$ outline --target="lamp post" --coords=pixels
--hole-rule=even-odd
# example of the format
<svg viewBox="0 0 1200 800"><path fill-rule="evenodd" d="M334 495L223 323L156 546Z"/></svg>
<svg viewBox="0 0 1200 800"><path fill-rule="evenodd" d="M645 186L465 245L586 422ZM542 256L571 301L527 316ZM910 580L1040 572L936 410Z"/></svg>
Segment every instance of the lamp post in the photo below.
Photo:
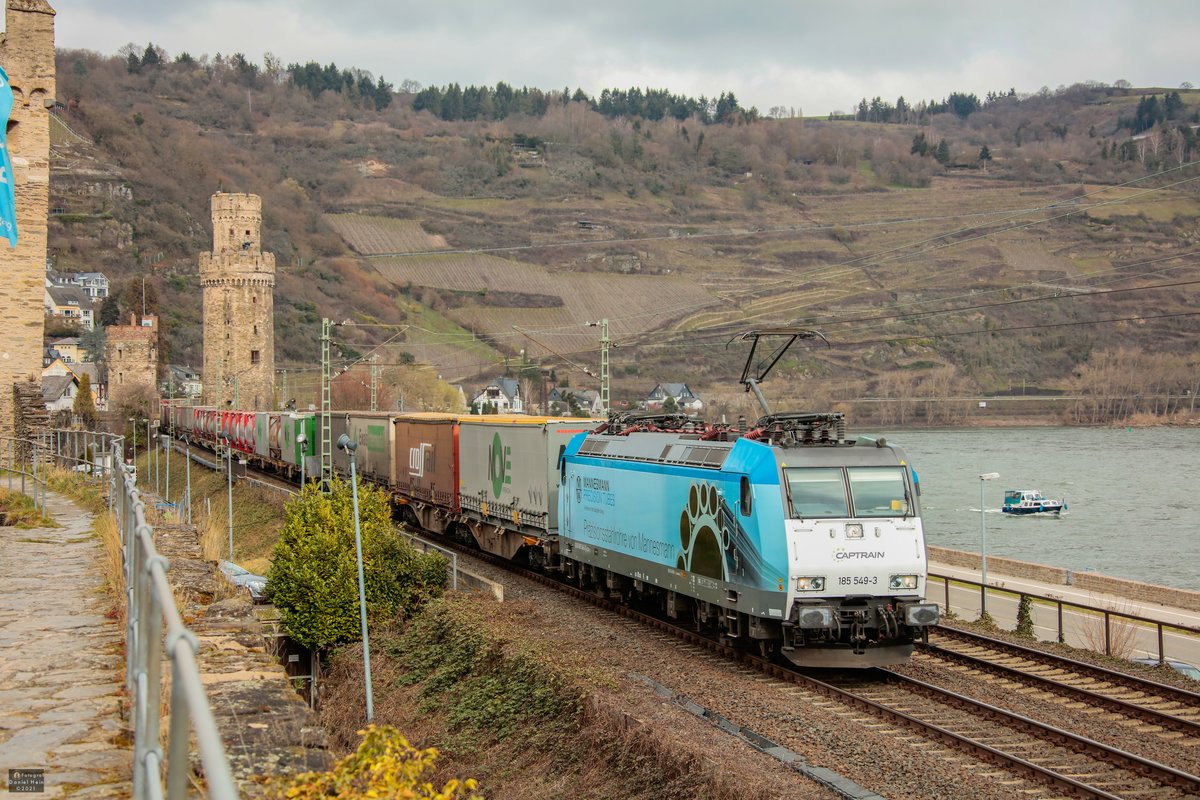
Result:
<svg viewBox="0 0 1200 800"><path fill-rule="evenodd" d="M185 437L185 473L187 502L187 524L192 525L192 497L190 483L190 438Z"/></svg>
<svg viewBox="0 0 1200 800"><path fill-rule="evenodd" d="M148 471L149 469L151 456L153 456L155 471L155 494L161 494L159 467L158 448L151 443L157 438L151 434L151 419L146 419L147 429L147 441Z"/></svg>
<svg viewBox="0 0 1200 800"><path fill-rule="evenodd" d="M218 438L224 441L224 445L226 452L227 468L228 526L229 562L234 563L233 527L232 504L232 443L229 437L225 434L220 434Z"/></svg>
<svg viewBox="0 0 1200 800"><path fill-rule="evenodd" d="M987 568L986 539L986 528L984 498L984 486L987 481L998 479L1000 475L996 472L980 474L981 537L981 616L986 615Z"/></svg>
<svg viewBox="0 0 1200 800"><path fill-rule="evenodd" d="M349 458L355 532L358 586L360 606L360 619L363 649L367 723L373 721L373 703L365 593L365 587L358 501L355 452L359 443L350 439L348 435L342 433L337 442L337 447L347 452Z"/></svg>
<svg viewBox="0 0 1200 800"><path fill-rule="evenodd" d="M298 457L300 469L300 482L301 490L303 490L305 483L305 464L307 436L302 430L297 435L296 440L298 447Z"/></svg>
<svg viewBox="0 0 1200 800"><path fill-rule="evenodd" d="M136 469L136 438L138 433L137 426L137 420L135 416L128 419L130 420L132 436L130 438L132 445L132 459L134 468Z"/></svg>

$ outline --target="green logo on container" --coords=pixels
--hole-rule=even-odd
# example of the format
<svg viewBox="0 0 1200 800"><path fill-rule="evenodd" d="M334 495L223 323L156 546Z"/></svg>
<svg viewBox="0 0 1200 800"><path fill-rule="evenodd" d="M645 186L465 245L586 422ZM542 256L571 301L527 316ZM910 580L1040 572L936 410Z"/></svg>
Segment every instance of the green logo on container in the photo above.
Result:
<svg viewBox="0 0 1200 800"><path fill-rule="evenodd" d="M489 449L489 460L488 469L493 491L495 498L500 499L503 486L511 484L511 463L509 459L511 454L511 448L504 446L497 432Z"/></svg>

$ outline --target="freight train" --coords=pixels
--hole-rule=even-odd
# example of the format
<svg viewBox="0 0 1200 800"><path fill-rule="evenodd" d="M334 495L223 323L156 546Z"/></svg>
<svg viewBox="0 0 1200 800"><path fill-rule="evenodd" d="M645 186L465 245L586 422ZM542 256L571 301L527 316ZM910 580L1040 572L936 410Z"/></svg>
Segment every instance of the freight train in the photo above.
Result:
<svg viewBox="0 0 1200 800"><path fill-rule="evenodd" d="M607 421L516 416L475 416L429 413L333 412L332 440L345 433L358 442L357 475L390 491L401 518L428 531L463 539L494 555L526 561L576 584L626 601L653 605L670 617L722 638L809 667L866 667L904 662L918 637L939 619L938 605L924 601L927 561L917 478L902 449L881 439L848 439L840 412L771 414L757 385L792 342L810 333L781 329L750 332L755 345L768 334L791 337L754 377L748 360L742 381L768 412L753 425L711 425L672 413L612 413ZM292 477L318 478L317 416L310 412L248 412L176 405L165 408L175 433L209 445L225 442L244 459ZM335 450L333 469L348 473L347 455Z"/></svg>

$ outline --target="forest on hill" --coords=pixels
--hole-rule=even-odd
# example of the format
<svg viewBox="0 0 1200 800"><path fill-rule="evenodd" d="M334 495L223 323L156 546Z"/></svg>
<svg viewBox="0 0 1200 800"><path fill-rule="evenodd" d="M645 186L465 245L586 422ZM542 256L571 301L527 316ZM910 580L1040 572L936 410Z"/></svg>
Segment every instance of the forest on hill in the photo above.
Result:
<svg viewBox="0 0 1200 800"><path fill-rule="evenodd" d="M211 248L210 197L216 191L251 192L263 196L263 247L277 255L276 362L299 376L317 362L321 317L358 323L339 329L339 357L349 364L382 343L392 393L434 408L448 396L435 377L467 385L504 372L523 378L536 398L546 373L577 388L594 388L599 334L585 323L608 319L613 329L613 398L634 402L660 381L685 382L710 399L714 415L746 408L736 381L745 351L727 343L738 331L786 324L820 329L831 345L788 355L765 388L774 397L808 406L871 398L882 421L952 421L970 405L932 402L1036 386L1089 396L1071 412L1089 420L1169 410L1160 397L1195 392L1193 271L1200 216L1196 167L1200 93L1188 87L1137 87L1092 83L1022 94L1014 90L910 103L863 99L846 119L807 119L784 109L743 109L732 90L694 99L664 89L546 90L527 87L393 84L358 69L171 53L148 44L113 54L60 50L52 163L51 261L58 270L103 271L121 287L151 285L171 363L201 363L197 253ZM140 302L140 291L124 291L125 306Z"/></svg>

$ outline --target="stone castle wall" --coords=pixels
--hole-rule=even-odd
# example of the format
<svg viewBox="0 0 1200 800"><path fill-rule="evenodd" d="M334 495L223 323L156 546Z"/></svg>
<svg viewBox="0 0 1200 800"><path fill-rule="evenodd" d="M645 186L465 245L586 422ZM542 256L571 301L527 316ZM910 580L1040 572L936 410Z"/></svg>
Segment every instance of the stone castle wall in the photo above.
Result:
<svg viewBox="0 0 1200 800"><path fill-rule="evenodd" d="M200 254L199 263L203 300L204 334L203 403L222 407L233 406L250 410L267 410L275 407L274 388L273 290L275 282L275 260L273 254L261 251L261 197L249 194L219 193L212 196L213 252Z"/></svg>
<svg viewBox="0 0 1200 800"><path fill-rule="evenodd" d="M47 241L49 182L49 109L56 95L54 40L54 10L43 0L8 0L5 13L6 31L0 43L0 63L7 72L15 99L9 121L7 143L12 164L19 242L14 250L6 240L0 240L0 317L4 322L4 334L0 346L0 436L11 436L16 428L13 384L25 381L40 381L44 320L43 302Z"/></svg>

